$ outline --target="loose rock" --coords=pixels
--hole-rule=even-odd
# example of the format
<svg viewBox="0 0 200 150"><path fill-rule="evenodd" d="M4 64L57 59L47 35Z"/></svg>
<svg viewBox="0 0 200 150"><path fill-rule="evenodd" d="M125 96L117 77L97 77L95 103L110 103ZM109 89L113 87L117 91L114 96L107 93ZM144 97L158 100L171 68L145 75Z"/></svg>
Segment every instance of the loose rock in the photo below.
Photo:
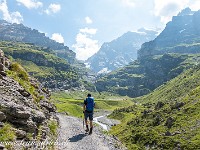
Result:
<svg viewBox="0 0 200 150"><path fill-rule="evenodd" d="M22 130L19 130L19 129L15 131L17 138L18 139L24 139L26 136L26 132Z"/></svg>
<svg viewBox="0 0 200 150"><path fill-rule="evenodd" d="M0 111L0 122L5 120L6 118L5 114L4 113Z"/></svg>

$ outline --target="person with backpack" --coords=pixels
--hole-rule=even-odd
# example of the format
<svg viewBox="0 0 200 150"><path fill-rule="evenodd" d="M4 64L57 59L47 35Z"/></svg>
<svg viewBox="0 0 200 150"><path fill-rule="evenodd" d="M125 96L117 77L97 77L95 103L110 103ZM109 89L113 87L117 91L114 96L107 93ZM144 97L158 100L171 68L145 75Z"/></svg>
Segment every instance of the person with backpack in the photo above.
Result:
<svg viewBox="0 0 200 150"><path fill-rule="evenodd" d="M90 133L88 134L92 134L93 126L93 122L92 124L93 118L93 113L95 105L94 98L90 95L92 94L88 94L86 99L84 100L84 104L83 109L84 117L86 125L86 129L85 131ZM89 128L88 123L87 121L89 117L90 125L90 131Z"/></svg>

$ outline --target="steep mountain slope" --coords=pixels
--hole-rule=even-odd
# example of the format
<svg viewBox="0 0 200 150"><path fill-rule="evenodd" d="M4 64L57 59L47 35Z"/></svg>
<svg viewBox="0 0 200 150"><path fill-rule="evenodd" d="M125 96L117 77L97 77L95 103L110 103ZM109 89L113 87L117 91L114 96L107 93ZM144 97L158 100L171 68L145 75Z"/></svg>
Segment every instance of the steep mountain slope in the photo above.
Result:
<svg viewBox="0 0 200 150"><path fill-rule="evenodd" d="M24 66L28 73L36 78L46 86L46 87L51 88L67 89L74 88L88 88L92 90L95 88L89 83L88 75L90 75L89 71L84 64L75 59L75 53L68 48L68 47L63 44L57 42L46 37L44 33L41 33L34 29L27 27L22 24L12 24L7 22L3 20L0 20L0 48L8 55L15 59L19 63Z"/></svg>
<svg viewBox="0 0 200 150"><path fill-rule="evenodd" d="M75 60L75 53L62 43L59 43L47 37L46 37L44 33L40 33L38 30L27 27L22 24L18 24L14 23L12 24L7 22L3 20L0 20L0 40L5 41L12 41L25 43L29 43L37 46L44 47L48 49L51 49L56 51L57 55L61 57L66 59L68 62L73 63Z"/></svg>
<svg viewBox="0 0 200 150"><path fill-rule="evenodd" d="M126 108L116 110L111 116L115 118L122 119L122 124L112 128L112 133L116 135L126 144L129 149L143 150L144 149L162 149L166 150L171 149L185 149L189 150L200 149L200 95L199 97L200 89L200 65L198 65L186 71L172 80L161 86L155 90L151 94L135 99L136 102L141 102L143 106L136 105Z"/></svg>
<svg viewBox="0 0 200 150"><path fill-rule="evenodd" d="M88 59L86 62L94 72L105 73L109 72L118 68L126 65L130 62L137 59L137 50L140 49L141 45L145 42L152 40L156 37L157 32L150 30L140 29L136 32L128 32L124 34L120 37L110 42L106 43L103 44L98 52Z"/></svg>
<svg viewBox="0 0 200 150"><path fill-rule="evenodd" d="M43 87L36 79L29 77L27 73L19 64L15 62L11 62L8 58L4 56L3 50L0 50L0 140L1 144L6 144L2 142L7 142L7 145L3 145L10 149L20 149L15 146L20 146L14 143L14 141L22 140L22 142L26 140L31 140L40 141L49 140L49 139L53 140L56 132L56 128L52 129L57 126L57 118L55 115L56 110L54 105L50 103L50 94L48 90ZM9 141L13 141L13 143L8 143ZM28 146L34 146L34 144L30 145ZM23 145L22 143L21 147L21 149Z"/></svg>
<svg viewBox="0 0 200 150"><path fill-rule="evenodd" d="M150 57L139 61L135 61L126 66L122 68L112 72L105 76L97 80L95 84L97 89L99 92L106 91L117 93L124 96L127 95L131 97L136 97L144 95L150 92L162 84L170 80L178 75L184 70L194 65L196 65L196 63L200 61L200 55L187 55L169 54L165 54L165 55Z"/></svg>
<svg viewBox="0 0 200 150"><path fill-rule="evenodd" d="M10 57L22 65L23 65L27 72L31 75L39 80L46 87L53 89L57 88L60 89L67 89L79 87L80 88L84 85L87 87L87 82L86 80L84 84L83 82L82 83L83 77L87 75L87 70L82 70L75 67L73 67L64 59L57 57L54 52L42 47L33 46L33 45L26 44L15 42L7 42L3 41L5 42L0 42L0 48L4 51L6 55ZM84 66L81 67L84 68Z"/></svg>
<svg viewBox="0 0 200 150"><path fill-rule="evenodd" d="M187 8L182 11L182 12L177 15L179 16L174 16L171 21L167 24L165 29L161 32L159 36L155 38L155 40L145 43L141 46L141 48L138 52L138 58L141 58L140 59L154 55L158 55L166 53L200 53L200 20L200 11L194 12Z"/></svg>
<svg viewBox="0 0 200 150"><path fill-rule="evenodd" d="M199 30L200 24L200 11L193 12L188 8L181 12L178 16L173 17L172 21L168 23L166 27L155 40L148 42L143 44L141 48L138 52L139 55L138 60L128 65L123 68L113 72L97 80L95 84L100 92L108 90L123 95L127 95L133 97L144 95L150 92L160 85L175 77L181 73L184 69L190 67L199 63L200 43L200 34ZM171 53L177 53L177 56Z"/></svg>

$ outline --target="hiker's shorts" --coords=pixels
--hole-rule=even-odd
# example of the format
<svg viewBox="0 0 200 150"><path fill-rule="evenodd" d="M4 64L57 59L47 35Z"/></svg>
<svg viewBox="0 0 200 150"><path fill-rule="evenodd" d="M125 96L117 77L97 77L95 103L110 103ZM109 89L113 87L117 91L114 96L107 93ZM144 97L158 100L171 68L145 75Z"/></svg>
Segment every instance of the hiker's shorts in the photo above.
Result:
<svg viewBox="0 0 200 150"><path fill-rule="evenodd" d="M86 111L85 114L85 119L86 121L88 117L91 122L93 119L93 113L94 112L90 113Z"/></svg>

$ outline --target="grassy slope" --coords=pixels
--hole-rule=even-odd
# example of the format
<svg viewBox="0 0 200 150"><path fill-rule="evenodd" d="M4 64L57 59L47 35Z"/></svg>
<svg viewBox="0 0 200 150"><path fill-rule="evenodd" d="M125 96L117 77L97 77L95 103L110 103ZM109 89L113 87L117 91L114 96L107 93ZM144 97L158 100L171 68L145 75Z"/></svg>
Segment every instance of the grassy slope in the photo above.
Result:
<svg viewBox="0 0 200 150"><path fill-rule="evenodd" d="M52 97L53 101L57 108L59 112L65 112L70 115L78 117L81 117L82 115L83 100L85 99L88 92L87 91L83 92L79 91L74 91L76 92L58 92L52 93ZM108 93L102 93L101 95L98 93L92 93L95 99L96 108L95 111L108 110L113 110L117 108L126 107L131 105L134 103L127 97L122 97L117 95L113 95Z"/></svg>
<svg viewBox="0 0 200 150"><path fill-rule="evenodd" d="M195 149L200 149L200 93L200 66L196 66L196 67L188 70L172 80L161 86L146 96L135 99L143 104L142 106L139 105L114 111L114 112L111 116L114 118L122 119L123 123L113 128L111 132L119 137L121 141L125 143L129 149L144 149L148 147L151 149L175 149L179 147L182 149L192 150ZM170 117L174 120L171 127L166 127L166 122ZM155 107L158 102L163 102L164 106L155 108ZM176 107L179 105L177 104L185 104L182 106ZM170 136L166 136L168 132Z"/></svg>
<svg viewBox="0 0 200 150"><path fill-rule="evenodd" d="M7 55L13 58L25 68L27 72L33 76L41 81L45 80L49 81L49 79L55 79L60 80L58 79L73 80L78 80L78 75L75 70L71 67L67 61L56 56L52 51L45 48L35 46L27 44L14 42L9 42L1 41L0 44L0 49L2 49L6 55Z"/></svg>
<svg viewBox="0 0 200 150"><path fill-rule="evenodd" d="M151 57L150 58L138 61L135 61L124 67L112 72L105 76L104 76L96 81L95 85L97 86L97 90L100 91L108 91L120 94L121 95L127 95L131 97L136 97L144 95L148 93L149 93L160 85L169 80L170 80L175 77L181 73L185 70L196 64L200 59L200 55L198 54L188 54L190 55L182 54L166 54L164 55L158 55Z"/></svg>

